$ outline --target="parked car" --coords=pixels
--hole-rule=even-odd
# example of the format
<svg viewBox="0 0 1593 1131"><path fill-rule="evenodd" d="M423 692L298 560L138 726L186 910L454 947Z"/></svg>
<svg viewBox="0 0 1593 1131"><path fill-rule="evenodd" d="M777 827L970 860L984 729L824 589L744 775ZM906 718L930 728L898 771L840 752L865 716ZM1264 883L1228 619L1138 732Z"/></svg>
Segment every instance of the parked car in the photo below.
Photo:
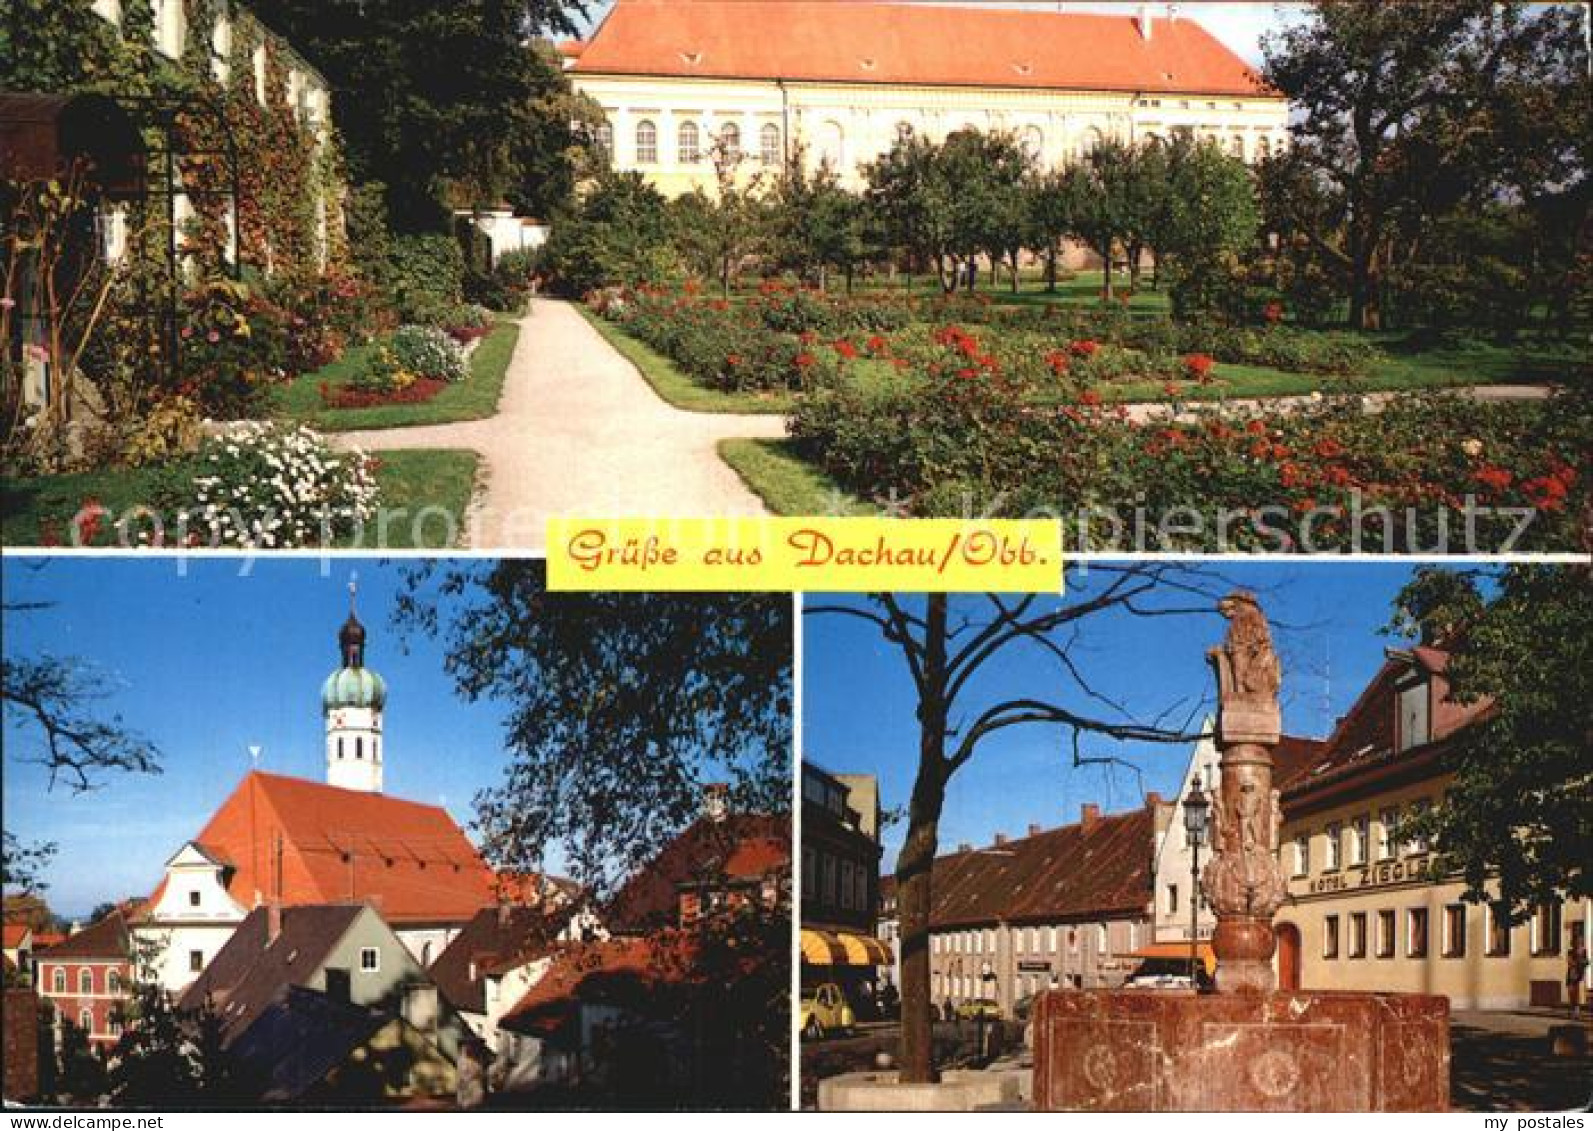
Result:
<svg viewBox="0 0 1593 1131"><path fill-rule="evenodd" d="M964 1002L958 1005L956 1009L956 1016L961 1020L979 1020L992 1021L1001 1019L1001 1010L996 1000L985 998L979 998Z"/></svg>
<svg viewBox="0 0 1593 1131"><path fill-rule="evenodd" d="M800 1031L805 1039L820 1039L832 1033L850 1033L855 1029L856 1021L855 1015L843 992L835 983L824 983L809 991L805 991L800 1002Z"/></svg>

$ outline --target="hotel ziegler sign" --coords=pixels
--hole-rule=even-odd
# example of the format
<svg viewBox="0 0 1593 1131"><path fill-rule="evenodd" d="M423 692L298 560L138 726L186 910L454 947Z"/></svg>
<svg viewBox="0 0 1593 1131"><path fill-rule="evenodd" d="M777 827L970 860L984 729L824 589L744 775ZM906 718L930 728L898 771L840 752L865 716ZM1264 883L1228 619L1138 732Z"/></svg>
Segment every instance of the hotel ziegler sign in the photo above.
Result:
<svg viewBox="0 0 1593 1131"><path fill-rule="evenodd" d="M1343 872L1322 875L1308 883L1309 894L1329 893L1404 883L1424 882L1436 878L1431 862L1425 859L1410 861L1388 861L1351 868Z"/></svg>

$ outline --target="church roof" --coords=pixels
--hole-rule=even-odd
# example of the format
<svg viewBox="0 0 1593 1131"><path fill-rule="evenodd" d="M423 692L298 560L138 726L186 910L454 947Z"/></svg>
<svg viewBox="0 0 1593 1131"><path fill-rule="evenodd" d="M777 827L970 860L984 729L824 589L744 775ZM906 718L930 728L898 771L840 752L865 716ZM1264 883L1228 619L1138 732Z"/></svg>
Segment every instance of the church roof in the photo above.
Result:
<svg viewBox="0 0 1593 1131"><path fill-rule="evenodd" d="M608 17L579 51L571 73L920 85L1276 96L1235 53L1190 18L1154 18L1147 39L1131 12L1107 15L984 7L799 0L688 0L618 0Z"/></svg>
<svg viewBox="0 0 1593 1131"><path fill-rule="evenodd" d="M343 789L304 779L254 771L246 776L194 840L208 853L232 862L224 877L229 894L244 907L254 907L278 890L272 876L280 858L280 897L285 906L368 901L389 923L462 922L495 901L495 877L450 815L443 808L373 793Z"/></svg>

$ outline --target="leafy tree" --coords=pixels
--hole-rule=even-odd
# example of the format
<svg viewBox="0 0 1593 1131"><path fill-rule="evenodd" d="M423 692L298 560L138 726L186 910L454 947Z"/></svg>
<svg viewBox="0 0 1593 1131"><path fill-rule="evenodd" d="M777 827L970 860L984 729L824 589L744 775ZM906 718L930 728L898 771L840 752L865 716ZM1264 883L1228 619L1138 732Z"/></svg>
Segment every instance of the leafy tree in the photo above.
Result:
<svg viewBox="0 0 1593 1131"><path fill-rule="evenodd" d="M1080 162L1069 167L1065 176L1064 186L1073 235L1092 249L1102 260L1102 301L1111 301L1114 293L1112 265L1117 247L1128 233L1131 221L1129 195L1134 160L1132 147L1113 139L1106 139L1097 144Z"/></svg>
<svg viewBox="0 0 1593 1131"><path fill-rule="evenodd" d="M7 891L25 894L34 894L44 890L49 886L42 876L58 848L53 842L23 842L9 830L4 830L0 835L3 839L3 849L0 853L0 886Z"/></svg>
<svg viewBox="0 0 1593 1131"><path fill-rule="evenodd" d="M577 297L595 288L612 284L639 284L659 281L669 275L678 260L673 246L674 229L665 199L637 172L602 171L576 208L556 216L540 260L559 292Z"/></svg>
<svg viewBox="0 0 1593 1131"><path fill-rule="evenodd" d="M1152 279L1158 284L1173 211L1176 202L1173 185L1174 170L1181 162L1192 144L1183 136L1178 134L1169 142L1155 141L1128 150L1123 189L1123 242L1128 265L1130 289L1138 290L1144 252L1153 252L1156 272Z"/></svg>
<svg viewBox="0 0 1593 1131"><path fill-rule="evenodd" d="M798 271L803 277L816 279L820 290L827 290L829 269L842 271L849 293L857 267L871 257L876 241L872 215L861 198L843 187L834 171L825 163L809 176L799 151L789 162L773 193L771 223L779 262Z"/></svg>
<svg viewBox="0 0 1593 1131"><path fill-rule="evenodd" d="M997 265L1005 262L1010 270L1010 288L1014 294L1019 290L1018 262L1022 250L1033 244L1027 185L1034 172L1034 159L1014 132L966 133L954 135L959 144L968 137L979 175L963 181L969 197L964 201L969 221L980 233L979 242L991 260L993 274ZM954 147L948 138L948 151Z"/></svg>
<svg viewBox="0 0 1593 1131"><path fill-rule="evenodd" d="M1464 570L1423 568L1398 596L1390 632L1429 643L1440 643L1449 653L1450 697L1462 704L1488 704L1486 713L1456 735L1451 764L1455 774L1440 803L1411 825L1410 833L1433 841L1441 866L1463 875L1470 899L1495 901L1519 922L1537 905L1593 896L1588 867L1593 857L1593 580L1587 568L1531 564Z"/></svg>
<svg viewBox="0 0 1593 1131"><path fill-rule="evenodd" d="M71 1017L62 1017L60 1021L60 1039L56 1085L59 1094L69 1096L79 1102L92 1102L105 1094L107 1087L106 1065L94 1051L87 1032Z"/></svg>
<svg viewBox="0 0 1593 1131"><path fill-rule="evenodd" d="M867 197L889 241L905 250L910 260L934 265L943 292L955 291L960 277L955 199L941 172L938 148L925 138L910 136L899 139L888 153L866 167Z"/></svg>
<svg viewBox="0 0 1593 1131"><path fill-rule="evenodd" d="M1150 616L1216 613L1216 576L1196 567L1148 562L1124 566L1089 566L1090 580L1061 601L1033 596L1010 598L993 595L951 598L939 593L917 600L885 593L854 601L805 603L807 615L842 615L873 626L885 643L899 652L916 691L919 751L904 843L896 864L901 956L902 1026L900 1065L904 1082L919 1083L933 1080L929 951L932 866L938 849L938 827L949 782L991 736L1016 725L1047 724L1060 727L1070 735L1075 765L1095 759L1080 750L1083 735L1155 743L1185 743L1196 737L1198 703L1184 726L1164 726L1170 711L1146 722L1094 688L1083 664L1091 630L1107 614ZM1026 651L1041 664L1055 665L1060 694L1048 700L992 697L978 678L992 661ZM1077 702L1062 701L1061 690L1071 691Z"/></svg>
<svg viewBox="0 0 1593 1131"><path fill-rule="evenodd" d="M547 851L560 844L571 871L599 897L659 850L700 810L702 785L716 777L729 782L732 804L744 811L781 813L790 807L791 605L788 596L546 592L543 563L507 559L501 563L416 570L395 614L400 626L440 636L449 650L446 667L463 697L502 703L508 759L502 784L477 795L477 818L487 856L500 867L538 870Z"/></svg>
<svg viewBox="0 0 1593 1131"><path fill-rule="evenodd" d="M1178 151L1167 167L1168 188L1164 202L1157 205L1164 218L1154 236L1159 267L1164 261L1172 282L1171 295L1174 316L1187 321L1212 314L1220 306L1220 292L1237 274L1238 256L1255 245L1261 215L1252 175L1241 160L1222 151L1216 142L1207 140Z"/></svg>
<svg viewBox="0 0 1593 1131"><path fill-rule="evenodd" d="M1348 280L1350 323L1366 330L1381 327L1383 286L1421 246L1421 236L1432 218L1495 193L1503 181L1559 187L1567 176L1586 177L1586 53L1576 15L1565 8L1473 0L1382 5L1323 0L1312 6L1310 19L1266 38L1264 76L1305 112L1292 128L1295 139L1278 180L1290 190L1273 196L1286 206L1299 202L1292 219L1316 251ZM1570 103L1564 113L1545 102L1545 95Z"/></svg>
<svg viewBox="0 0 1593 1131"><path fill-rule="evenodd" d="M332 86L337 122L345 141L353 180L384 182L394 223L403 231L436 230L445 224L447 207L491 203L512 190L545 205L544 188L555 197L566 178L561 170L550 177L543 158L565 151L570 122L559 118L566 105L549 94L568 86L551 51L528 49L527 41L542 33L575 34L583 5L575 0L461 0L443 5L421 0L260 0L251 6L320 68Z"/></svg>
<svg viewBox="0 0 1593 1131"><path fill-rule="evenodd" d="M671 202L677 244L689 264L703 277L716 279L726 298L743 259L761 249L769 232L769 211L764 197L765 185L760 175L745 180L737 174L742 159L717 139L708 151L715 171L715 191L711 196L700 188Z"/></svg>
<svg viewBox="0 0 1593 1131"><path fill-rule="evenodd" d="M105 681L92 666L79 659L45 654L34 656L6 656L0 663L0 698L7 714L17 725L18 740L31 739L18 758L46 766L51 787L64 775L71 790L84 793L98 785L98 776L109 770L159 774L158 753L151 742L126 727L118 715L106 720L92 712L89 705L106 697Z"/></svg>
<svg viewBox="0 0 1593 1131"><path fill-rule="evenodd" d="M1073 204L1066 169L1050 169L1031 177L1027 183L1029 248L1045 260L1046 292L1055 293L1063 241L1074 231Z"/></svg>

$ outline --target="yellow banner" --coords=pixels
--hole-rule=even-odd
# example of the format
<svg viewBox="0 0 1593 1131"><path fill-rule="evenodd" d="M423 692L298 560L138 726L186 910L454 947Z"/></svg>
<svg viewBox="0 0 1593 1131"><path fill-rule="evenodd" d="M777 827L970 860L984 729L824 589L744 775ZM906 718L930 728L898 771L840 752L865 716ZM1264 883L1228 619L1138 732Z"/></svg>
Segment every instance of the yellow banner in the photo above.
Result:
<svg viewBox="0 0 1593 1131"><path fill-rule="evenodd" d="M551 590L839 592L1061 592L1063 563L1060 525L1054 521L854 518L595 519L557 518L547 526L548 585Z"/></svg>

